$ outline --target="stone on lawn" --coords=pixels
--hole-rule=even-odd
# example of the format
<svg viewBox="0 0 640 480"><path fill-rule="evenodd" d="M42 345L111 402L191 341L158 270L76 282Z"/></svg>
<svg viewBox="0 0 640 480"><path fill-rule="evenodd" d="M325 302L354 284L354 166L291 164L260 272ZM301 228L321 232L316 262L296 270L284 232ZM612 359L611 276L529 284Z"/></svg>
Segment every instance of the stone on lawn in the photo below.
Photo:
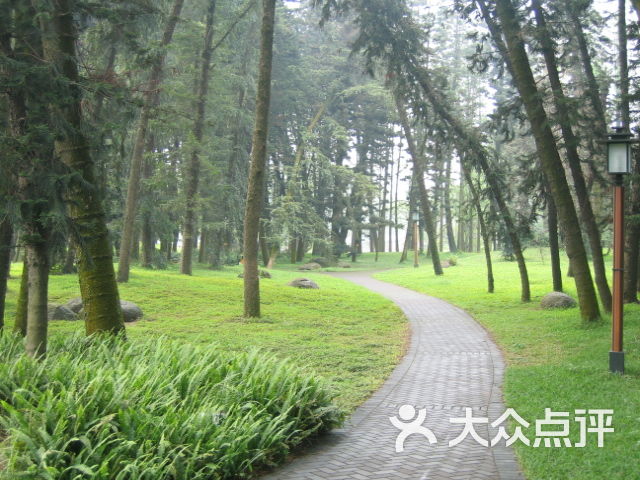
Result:
<svg viewBox="0 0 640 480"><path fill-rule="evenodd" d="M127 301L121 300L120 302L122 311L123 313L124 321L128 323L133 322L142 318L143 314L142 310L135 303Z"/></svg>
<svg viewBox="0 0 640 480"><path fill-rule="evenodd" d="M65 305L61 305L50 303L47 308L48 321L57 320L62 320L73 321L78 319L78 315L73 311Z"/></svg>
<svg viewBox="0 0 640 480"><path fill-rule="evenodd" d="M139 306L138 307L135 303L123 300L120 300L121 310L122 310L124 322L128 323L136 321L143 317L143 313ZM79 315L84 315L84 308L79 313Z"/></svg>
<svg viewBox="0 0 640 480"><path fill-rule="evenodd" d="M316 263L320 265L321 267L325 268L330 267L332 262L328 259L324 257L318 257L311 260L310 259L310 263Z"/></svg>
<svg viewBox="0 0 640 480"><path fill-rule="evenodd" d="M311 262L306 264L299 267L298 270L303 271L317 270L323 267L319 264L314 262Z"/></svg>
<svg viewBox="0 0 640 480"><path fill-rule="evenodd" d="M319 289L319 286L313 281L309 279L305 278L297 278L287 284L289 286L304 289Z"/></svg>
<svg viewBox="0 0 640 480"><path fill-rule="evenodd" d="M441 260L441 268L447 268L451 267L451 263L447 260L443 260L442 262Z"/></svg>
<svg viewBox="0 0 640 480"><path fill-rule="evenodd" d="M577 304L575 300L570 296L564 293L560 292L551 292L543 297L541 301L541 307L545 309L563 309L575 307Z"/></svg>
<svg viewBox="0 0 640 480"><path fill-rule="evenodd" d="M342 262L338 262L338 267L341 268L352 268L352 264L348 262L346 262L340 261Z"/></svg>
<svg viewBox="0 0 640 480"><path fill-rule="evenodd" d="M75 313L78 314L83 307L82 297L77 297L68 301L65 305L66 307Z"/></svg>

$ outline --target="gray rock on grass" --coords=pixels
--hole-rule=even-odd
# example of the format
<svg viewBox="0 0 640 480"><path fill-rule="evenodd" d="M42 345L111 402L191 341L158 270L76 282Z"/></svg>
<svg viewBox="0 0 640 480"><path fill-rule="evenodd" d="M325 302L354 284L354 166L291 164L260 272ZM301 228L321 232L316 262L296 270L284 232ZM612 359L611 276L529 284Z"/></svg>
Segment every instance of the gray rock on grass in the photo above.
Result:
<svg viewBox="0 0 640 480"><path fill-rule="evenodd" d="M310 262L299 267L298 270L303 271L308 271L321 269L323 267L319 264L314 262Z"/></svg>
<svg viewBox="0 0 640 480"><path fill-rule="evenodd" d="M123 300L120 300L121 309L123 314L124 322L128 323L137 321L143 317L143 312L139 306L132 302ZM77 314L82 316L84 314L84 310L80 302L81 308Z"/></svg>
<svg viewBox="0 0 640 480"><path fill-rule="evenodd" d="M50 303L47 308L48 321L55 321L59 320L72 321L78 320L78 315L73 311L65 305L61 305Z"/></svg>
<svg viewBox="0 0 640 480"><path fill-rule="evenodd" d="M67 302L67 303L63 305L75 313L78 314L83 307L82 297L75 297Z"/></svg>
<svg viewBox="0 0 640 480"><path fill-rule="evenodd" d="M577 304L576 300L570 296L564 293L560 292L551 292L543 297L540 304L543 309L563 309L575 307Z"/></svg>
<svg viewBox="0 0 640 480"><path fill-rule="evenodd" d="M305 278L297 278L287 284L289 286L304 289L319 289L319 286L313 281L309 279Z"/></svg>

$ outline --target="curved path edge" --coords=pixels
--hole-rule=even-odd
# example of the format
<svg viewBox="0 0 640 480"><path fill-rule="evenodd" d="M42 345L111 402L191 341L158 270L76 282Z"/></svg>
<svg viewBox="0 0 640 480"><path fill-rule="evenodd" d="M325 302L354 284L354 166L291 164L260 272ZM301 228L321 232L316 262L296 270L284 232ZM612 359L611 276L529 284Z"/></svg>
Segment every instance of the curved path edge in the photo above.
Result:
<svg viewBox="0 0 640 480"><path fill-rule="evenodd" d="M474 417L488 417L489 424L505 412L502 396L502 384L505 366L501 352L484 329L466 312L442 300L372 278L370 272L340 272L330 274L360 285L391 300L401 308L410 323L411 337L405 356L380 388L355 411L342 429L337 429L323 436L310 448L292 462L265 476L262 480L454 480L476 479L520 480L524 478L511 447L506 447L503 441L491 448L482 446L470 437L453 447L447 446L462 430L460 424L451 424L450 419L464 417L466 408L472 408ZM433 445L423 436L415 434L408 437L400 454L395 451L395 443L399 430L391 424L390 417L397 416L399 407L410 404L418 411L424 410L428 416L422 425L430 429L438 440ZM475 427L481 438L490 439L497 435L498 429L486 424Z"/></svg>

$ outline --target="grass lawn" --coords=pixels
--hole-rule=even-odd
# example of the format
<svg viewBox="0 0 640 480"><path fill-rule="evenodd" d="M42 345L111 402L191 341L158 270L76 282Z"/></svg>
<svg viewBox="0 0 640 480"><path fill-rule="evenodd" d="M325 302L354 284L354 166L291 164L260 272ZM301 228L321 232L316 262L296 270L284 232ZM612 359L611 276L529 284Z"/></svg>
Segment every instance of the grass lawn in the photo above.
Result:
<svg viewBox="0 0 640 480"><path fill-rule="evenodd" d="M533 300L529 305L520 303L519 278L516 263L503 261L495 254L494 273L496 280L496 294L486 294L486 275L483 255L462 255L458 257L458 266L446 269L443 277L436 277L426 261L420 269L404 269L377 273L377 278L447 300L467 311L489 330L504 352L508 364L504 388L506 405L515 409L526 420L535 425L535 419L544 419L544 408L571 413L571 443L578 441L578 424L573 422L573 410L578 409L614 409L613 426L616 432L605 434L603 448L597 448L596 434L589 434L587 448L535 448L516 443L516 451L528 479L640 479L640 305L628 305L625 309L626 376L608 374L608 354L610 347L610 321L607 315L603 321L594 325L584 325L580 320L577 308L561 311L545 311L539 308L539 299L551 290L551 277L548 253L529 249L528 262ZM565 291L575 297L574 280L564 277ZM536 438L533 425L525 432L530 439Z"/></svg>
<svg viewBox="0 0 640 480"><path fill-rule="evenodd" d="M399 309L389 301L348 282L317 273L303 273L321 286L320 290L303 290L285 286L290 280L304 275L286 271L272 271L273 278L261 280L263 317L255 322L242 319L242 280L237 277L241 267L226 267L222 272L196 268L192 277L180 275L173 265L169 271L152 271L133 268L129 283L120 286L121 298L137 303L146 314L142 321L127 325L127 334L132 339L162 335L192 344L211 345L230 351L239 351L257 347L273 352L281 358L290 358L300 365L307 366L328 380L337 390L336 404L350 412L378 388L394 368L402 354L406 340L407 324ZM61 303L79 295L76 275L54 276L50 276L50 302ZM19 284L20 265L13 266L7 299L7 323L10 330ZM57 321L50 324L50 335L63 335L84 329L84 323Z"/></svg>

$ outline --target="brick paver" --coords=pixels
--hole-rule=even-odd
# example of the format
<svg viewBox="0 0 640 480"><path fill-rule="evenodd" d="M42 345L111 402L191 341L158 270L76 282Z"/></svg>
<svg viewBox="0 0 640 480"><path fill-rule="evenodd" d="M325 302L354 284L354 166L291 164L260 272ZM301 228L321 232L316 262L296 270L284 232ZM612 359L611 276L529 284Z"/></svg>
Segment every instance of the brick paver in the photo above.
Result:
<svg viewBox="0 0 640 480"><path fill-rule="evenodd" d="M451 424L449 418L464 417L466 407L473 408L474 417L489 417L489 423L504 413L501 389L504 367L501 354L484 329L462 310L438 299L374 279L364 271L334 274L361 285L394 301L404 312L410 322L412 334L407 354L382 387L357 409L344 428L328 434L310 450L287 465L266 476L262 480L438 480L495 479L507 480L523 478L511 448L505 447L504 442L491 448L481 446L469 437L453 448L447 444L462 431L462 425ZM422 435L412 435L407 439L402 453L395 453L395 440L399 431L389 422L389 417L396 416L401 405L411 405L418 409L428 409L425 425L436 435L438 442L432 445ZM493 438L496 430L483 424L475 429L484 438Z"/></svg>

